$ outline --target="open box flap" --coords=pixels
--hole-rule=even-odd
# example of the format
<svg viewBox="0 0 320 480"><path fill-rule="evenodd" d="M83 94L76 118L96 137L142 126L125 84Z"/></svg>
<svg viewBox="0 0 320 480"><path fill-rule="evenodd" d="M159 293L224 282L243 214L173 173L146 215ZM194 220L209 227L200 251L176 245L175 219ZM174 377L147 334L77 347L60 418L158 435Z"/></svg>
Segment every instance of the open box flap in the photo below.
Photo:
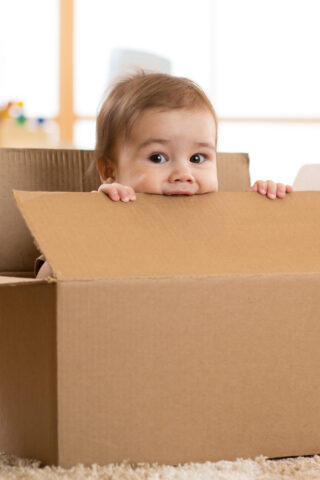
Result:
<svg viewBox="0 0 320 480"><path fill-rule="evenodd" d="M113 201L101 193L29 192L14 190L14 196L30 230L58 279L84 279L189 276L220 274L246 274L320 272L320 250L319 246L320 224L320 192L295 192L287 195L285 199L270 200L266 197L253 192L237 193L222 192L191 196L167 196L138 193L136 201L127 203Z"/></svg>
<svg viewBox="0 0 320 480"><path fill-rule="evenodd" d="M0 289L2 285L3 286L7 286L9 285L14 286L20 284L25 284L27 285L37 283L50 283L55 281L54 279L50 279L50 282L44 280L31 278L16 277L10 276L5 276L1 275L0 278Z"/></svg>

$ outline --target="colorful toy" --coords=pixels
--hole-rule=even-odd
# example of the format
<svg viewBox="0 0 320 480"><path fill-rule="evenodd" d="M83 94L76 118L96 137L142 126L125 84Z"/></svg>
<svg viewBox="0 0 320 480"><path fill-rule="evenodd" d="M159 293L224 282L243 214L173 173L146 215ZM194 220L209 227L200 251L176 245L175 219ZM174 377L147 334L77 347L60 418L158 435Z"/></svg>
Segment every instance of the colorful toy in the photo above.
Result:
<svg viewBox="0 0 320 480"><path fill-rule="evenodd" d="M0 104L0 147L14 147L18 148L39 147L56 147L59 143L59 131L56 123L41 117L28 119L24 111L24 103L21 101L10 101L2 106Z"/></svg>

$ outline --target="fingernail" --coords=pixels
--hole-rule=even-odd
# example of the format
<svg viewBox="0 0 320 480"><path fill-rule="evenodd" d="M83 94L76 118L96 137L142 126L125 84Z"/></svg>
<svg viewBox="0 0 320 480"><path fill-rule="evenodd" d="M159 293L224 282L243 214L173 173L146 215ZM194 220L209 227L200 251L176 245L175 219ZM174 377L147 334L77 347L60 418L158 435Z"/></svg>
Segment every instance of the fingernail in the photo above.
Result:
<svg viewBox="0 0 320 480"><path fill-rule="evenodd" d="M129 201L129 197L124 197L123 196L122 201L127 202Z"/></svg>
<svg viewBox="0 0 320 480"><path fill-rule="evenodd" d="M276 198L276 195L272 193L271 194L270 192L269 197L273 199Z"/></svg>
<svg viewBox="0 0 320 480"><path fill-rule="evenodd" d="M261 194L266 194L266 190L262 189L260 191Z"/></svg>

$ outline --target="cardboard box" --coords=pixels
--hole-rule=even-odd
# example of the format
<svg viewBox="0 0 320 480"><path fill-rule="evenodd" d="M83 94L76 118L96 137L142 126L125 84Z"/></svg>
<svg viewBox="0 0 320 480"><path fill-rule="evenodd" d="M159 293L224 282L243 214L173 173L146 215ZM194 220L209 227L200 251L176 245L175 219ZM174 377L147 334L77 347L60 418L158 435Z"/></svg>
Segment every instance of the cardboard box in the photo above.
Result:
<svg viewBox="0 0 320 480"><path fill-rule="evenodd" d="M173 464L253 457L261 454L271 457L318 454L320 450L320 265L319 232L320 192L297 192L275 202L255 193L214 193L192 197L137 194L137 201L131 203L113 202L102 193L25 192L15 191L17 203L34 237L54 270L55 278L47 281L3 277L0 292L1 323L0 340L0 450L68 467L80 462L86 464L128 461Z"/></svg>
<svg viewBox="0 0 320 480"><path fill-rule="evenodd" d="M93 160L93 151L85 150L43 149L0 149L0 269L1 275L28 276L33 274L34 259L41 253L36 247L28 230L17 208L12 193L12 189L39 191L89 192L97 189L100 184L98 173L95 168L90 168ZM250 186L249 165L249 159L247 154L235 153L219 153L217 155L217 168L220 191L244 191Z"/></svg>

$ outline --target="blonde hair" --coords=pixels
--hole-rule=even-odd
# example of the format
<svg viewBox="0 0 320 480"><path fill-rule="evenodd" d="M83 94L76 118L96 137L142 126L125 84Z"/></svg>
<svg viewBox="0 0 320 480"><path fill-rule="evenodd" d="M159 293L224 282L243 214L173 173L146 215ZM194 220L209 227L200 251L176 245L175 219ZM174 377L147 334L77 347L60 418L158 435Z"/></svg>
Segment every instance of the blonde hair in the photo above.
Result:
<svg viewBox="0 0 320 480"><path fill-rule="evenodd" d="M177 77L162 73L147 73L142 70L134 74L124 77L111 86L111 90L101 105L96 122L96 143L94 159L95 164L100 157L116 165L117 144L128 140L134 124L141 114L149 109L158 108L165 110L185 108L207 108L213 116L217 128L217 119L215 111L209 99L200 87L193 81L183 77Z"/></svg>

